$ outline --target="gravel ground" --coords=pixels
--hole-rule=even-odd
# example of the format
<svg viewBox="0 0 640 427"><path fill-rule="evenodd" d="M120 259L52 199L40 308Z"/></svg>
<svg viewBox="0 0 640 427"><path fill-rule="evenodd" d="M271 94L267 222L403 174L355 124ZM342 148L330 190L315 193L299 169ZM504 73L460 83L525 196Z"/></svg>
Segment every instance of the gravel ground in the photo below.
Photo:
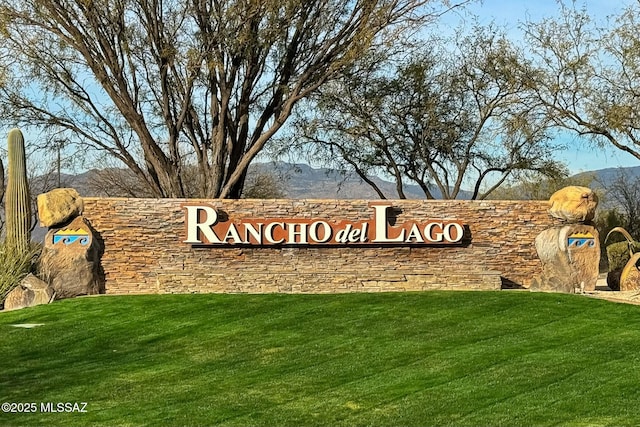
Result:
<svg viewBox="0 0 640 427"><path fill-rule="evenodd" d="M611 291L607 285L606 280L606 273L599 278L594 292L586 292L585 295L587 296L604 299L616 302L640 305L640 291L637 290L633 291Z"/></svg>

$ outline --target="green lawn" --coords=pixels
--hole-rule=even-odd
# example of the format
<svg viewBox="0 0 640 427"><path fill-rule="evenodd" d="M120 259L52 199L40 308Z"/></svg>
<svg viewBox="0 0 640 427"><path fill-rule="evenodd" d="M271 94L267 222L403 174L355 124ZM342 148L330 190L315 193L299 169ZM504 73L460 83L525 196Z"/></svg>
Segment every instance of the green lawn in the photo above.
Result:
<svg viewBox="0 0 640 427"><path fill-rule="evenodd" d="M640 306L625 305L578 296L505 291L501 292L446 292L326 295L178 295L81 298L0 315L0 402L37 403L36 413L0 413L0 425L133 425L343 426L511 425L640 425ZM87 402L86 413L42 413L41 403ZM44 323L33 330L11 327L15 323Z"/></svg>

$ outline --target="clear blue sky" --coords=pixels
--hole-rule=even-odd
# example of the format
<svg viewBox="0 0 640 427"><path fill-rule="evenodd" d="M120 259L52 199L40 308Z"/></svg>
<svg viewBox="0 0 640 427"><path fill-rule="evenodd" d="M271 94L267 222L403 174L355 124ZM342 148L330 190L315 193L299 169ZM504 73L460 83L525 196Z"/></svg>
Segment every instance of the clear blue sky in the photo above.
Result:
<svg viewBox="0 0 640 427"><path fill-rule="evenodd" d="M485 0L476 2L466 7L468 11L479 17L481 24L488 24L493 21L498 25L504 26L515 39L521 37L521 33L518 28L519 24L527 20L536 21L543 18L557 16L561 7L556 0ZM582 141L573 137L568 137L560 140L570 148L559 154L560 159L566 163L573 174L583 171L615 167L640 166L640 160L626 153L611 147L600 149L590 146L586 141ZM577 0L576 5L580 7L585 6L590 15L599 20L605 20L606 17L620 12L625 6L635 2L635 0ZM458 17L464 20L464 13L458 13ZM565 4L571 5L571 0L565 0ZM454 20L455 16L446 18Z"/></svg>

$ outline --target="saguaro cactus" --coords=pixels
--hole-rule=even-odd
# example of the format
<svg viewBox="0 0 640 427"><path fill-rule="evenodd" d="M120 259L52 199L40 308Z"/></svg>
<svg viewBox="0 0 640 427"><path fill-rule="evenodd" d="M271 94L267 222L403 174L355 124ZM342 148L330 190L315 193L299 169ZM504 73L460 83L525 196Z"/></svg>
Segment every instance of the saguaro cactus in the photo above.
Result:
<svg viewBox="0 0 640 427"><path fill-rule="evenodd" d="M9 132L8 139L8 180L6 192L5 210L6 222L6 243L8 247L19 252L24 252L28 250L30 241L31 227L31 212L29 191L27 179L26 162L24 139L22 133L19 129L13 129Z"/></svg>
<svg viewBox="0 0 640 427"><path fill-rule="evenodd" d="M4 198L5 190L5 174L4 165L1 159L0 160L0 202L2 202Z"/></svg>

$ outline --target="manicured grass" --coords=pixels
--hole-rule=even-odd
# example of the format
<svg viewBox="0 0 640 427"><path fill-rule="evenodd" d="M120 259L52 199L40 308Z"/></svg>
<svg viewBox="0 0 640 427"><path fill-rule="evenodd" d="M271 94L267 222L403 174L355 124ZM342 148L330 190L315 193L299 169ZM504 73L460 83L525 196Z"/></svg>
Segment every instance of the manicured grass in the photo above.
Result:
<svg viewBox="0 0 640 427"><path fill-rule="evenodd" d="M394 294L306 295L179 295L83 298L0 315L0 402L38 403L37 413L0 413L0 425L150 425L326 426L531 425L640 425L640 306L624 305L579 296L505 291L501 292L438 292ZM40 402L87 402L86 413L41 413ZM35 329L13 328L15 323L44 323Z"/></svg>

